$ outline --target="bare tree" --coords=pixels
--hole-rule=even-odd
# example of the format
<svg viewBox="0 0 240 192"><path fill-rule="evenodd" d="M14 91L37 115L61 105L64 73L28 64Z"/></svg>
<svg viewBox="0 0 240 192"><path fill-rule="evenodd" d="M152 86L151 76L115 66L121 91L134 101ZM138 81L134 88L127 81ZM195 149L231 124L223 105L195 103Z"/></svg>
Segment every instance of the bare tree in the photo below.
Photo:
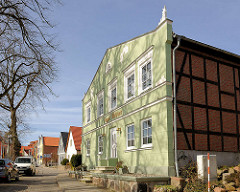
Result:
<svg viewBox="0 0 240 192"><path fill-rule="evenodd" d="M14 81L10 83L5 83L6 78L5 69L5 65L1 65L5 60L14 57L21 53L16 53L13 55L9 55L7 59L1 55L1 52L11 47L13 42L21 40L23 45L27 47L33 51L36 57L40 58L42 54L42 48L38 45L44 45L50 49L57 49L53 42L54 37L47 33L48 29L53 27L46 17L46 12L48 12L50 7L54 5L54 4L60 0L1 0L0 2L0 80L3 87L3 83L5 88L0 90L0 99L6 95L7 93L16 82L21 81L23 77L16 77ZM29 75L30 74L25 74L24 78Z"/></svg>
<svg viewBox="0 0 240 192"><path fill-rule="evenodd" d="M19 154L20 148L20 144L17 133L18 123L22 122L23 118L21 118L29 109L33 109L38 103L42 104L42 99L47 96L47 92L53 93L49 85L52 83L56 76L56 69L53 54L57 47L53 44L53 38L48 34L42 31L47 31L45 27L52 27L45 16L45 12L54 1L55 0L1 0L0 3L0 82L0 105L1 109L7 111L10 117L7 126L12 142L12 158L14 159Z"/></svg>

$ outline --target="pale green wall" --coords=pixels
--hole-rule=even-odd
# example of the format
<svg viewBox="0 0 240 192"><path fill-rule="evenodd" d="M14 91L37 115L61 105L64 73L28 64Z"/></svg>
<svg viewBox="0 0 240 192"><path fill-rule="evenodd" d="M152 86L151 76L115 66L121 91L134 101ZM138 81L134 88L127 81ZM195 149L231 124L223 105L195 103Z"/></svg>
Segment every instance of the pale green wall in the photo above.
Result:
<svg viewBox="0 0 240 192"><path fill-rule="evenodd" d="M161 99L172 97L172 89L171 84L166 84L162 86L155 86L163 76L168 82L172 81L171 57L172 27L170 21L166 22L153 31L144 35L109 49L108 49L90 86L83 100L83 136L82 145L83 163L90 168L101 165L99 159L109 159L110 155L110 129L116 127L121 128L122 132L117 135L117 146L118 158L134 172L152 173L169 176L174 174L173 150L172 111L172 104L171 100L159 102ZM144 52L153 45L152 67L153 71L153 87L145 93L138 95L138 65L136 61L135 65L135 98L125 103L124 98L124 75L123 70L138 58ZM136 149L141 148L141 120L145 119L150 117L152 118L152 132L153 138L152 149L148 150L125 152L126 148L126 125L134 123L135 127L135 145ZM108 85L115 77L117 80L117 109L113 111L117 111L122 110L123 116L106 124L103 120L113 113L109 112L108 91ZM104 116L97 119L97 99L96 94L104 89ZM100 156L97 155L98 145L97 136L101 134L107 134L104 138L104 153ZM88 101L91 101L91 119L90 123L86 124L85 110L85 106ZM90 157L86 157L86 147L85 143L87 138L91 138L91 152ZM119 60L123 49L127 45L129 51L125 54L122 64ZM106 66L108 62L112 62L112 68L110 72L106 74ZM159 103L135 112L143 106L147 106L155 102ZM99 129L89 133L89 131L99 127ZM91 99L91 89L93 89L93 96ZM135 114L127 115L132 112Z"/></svg>

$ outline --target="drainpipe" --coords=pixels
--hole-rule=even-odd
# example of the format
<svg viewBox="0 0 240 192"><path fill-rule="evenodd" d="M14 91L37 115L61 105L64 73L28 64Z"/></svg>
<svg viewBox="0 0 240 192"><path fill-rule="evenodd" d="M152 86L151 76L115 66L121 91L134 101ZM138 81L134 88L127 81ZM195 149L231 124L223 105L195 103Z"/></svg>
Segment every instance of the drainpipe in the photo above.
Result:
<svg viewBox="0 0 240 192"><path fill-rule="evenodd" d="M176 109L177 105L176 100L176 71L175 64L176 66L175 61L175 51L179 48L180 44L181 38L180 36L177 36L177 45L173 50L173 92L174 108L174 133L175 155L175 162L176 174L178 178L179 176L178 160L177 151L177 124ZM176 37L176 34L172 35L175 37Z"/></svg>

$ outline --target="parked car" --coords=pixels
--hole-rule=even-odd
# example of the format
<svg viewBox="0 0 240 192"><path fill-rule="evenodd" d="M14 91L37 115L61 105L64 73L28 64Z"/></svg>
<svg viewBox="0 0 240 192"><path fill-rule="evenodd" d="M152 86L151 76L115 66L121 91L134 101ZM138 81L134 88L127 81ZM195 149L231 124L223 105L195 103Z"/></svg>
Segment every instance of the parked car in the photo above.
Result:
<svg viewBox="0 0 240 192"><path fill-rule="evenodd" d="M31 156L20 156L22 157L17 157L15 160L15 166L16 164L18 171L19 169L19 174L24 174L33 176L34 174L35 176L36 169L34 158Z"/></svg>
<svg viewBox="0 0 240 192"><path fill-rule="evenodd" d="M19 180L19 172L18 170L11 160L7 159L0 159L0 179L4 179L8 182L12 181L10 180L12 179Z"/></svg>

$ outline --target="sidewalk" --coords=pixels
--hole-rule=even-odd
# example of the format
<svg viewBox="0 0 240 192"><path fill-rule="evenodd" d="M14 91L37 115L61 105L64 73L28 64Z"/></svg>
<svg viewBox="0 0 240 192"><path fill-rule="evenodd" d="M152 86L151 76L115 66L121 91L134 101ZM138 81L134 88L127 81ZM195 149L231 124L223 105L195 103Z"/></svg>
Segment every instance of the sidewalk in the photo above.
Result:
<svg viewBox="0 0 240 192"><path fill-rule="evenodd" d="M68 173L62 173L64 174L59 174L57 177L57 182L59 187L65 192L71 191L71 192L75 191L88 192L109 192L109 190L104 188L99 188L91 184L86 184L68 176Z"/></svg>

